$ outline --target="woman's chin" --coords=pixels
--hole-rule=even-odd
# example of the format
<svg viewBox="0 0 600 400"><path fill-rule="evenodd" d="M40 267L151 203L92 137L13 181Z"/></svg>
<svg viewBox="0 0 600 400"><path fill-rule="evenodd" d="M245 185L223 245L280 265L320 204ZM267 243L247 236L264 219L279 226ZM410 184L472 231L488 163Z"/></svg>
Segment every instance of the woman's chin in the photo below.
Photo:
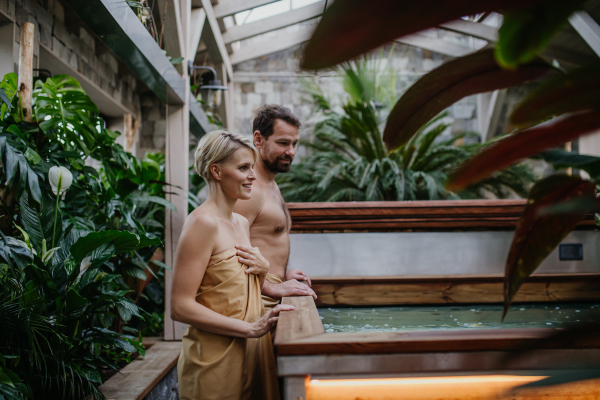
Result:
<svg viewBox="0 0 600 400"><path fill-rule="evenodd" d="M241 193L238 197L239 200L249 200L251 197L251 193L249 192L245 193Z"/></svg>

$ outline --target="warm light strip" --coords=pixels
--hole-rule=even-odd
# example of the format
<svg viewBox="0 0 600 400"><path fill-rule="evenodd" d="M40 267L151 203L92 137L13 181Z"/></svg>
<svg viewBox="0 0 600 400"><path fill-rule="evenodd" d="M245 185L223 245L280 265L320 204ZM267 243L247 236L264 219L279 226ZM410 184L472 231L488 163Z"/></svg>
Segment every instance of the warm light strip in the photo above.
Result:
<svg viewBox="0 0 600 400"><path fill-rule="evenodd" d="M381 385L411 385L450 384L475 383L510 382L531 382L540 380L546 378L546 376L524 376L494 375L488 376L466 376L444 377L430 377L408 378L393 378L371 379L351 379L329 380L311 380L309 385L318 386L358 386Z"/></svg>

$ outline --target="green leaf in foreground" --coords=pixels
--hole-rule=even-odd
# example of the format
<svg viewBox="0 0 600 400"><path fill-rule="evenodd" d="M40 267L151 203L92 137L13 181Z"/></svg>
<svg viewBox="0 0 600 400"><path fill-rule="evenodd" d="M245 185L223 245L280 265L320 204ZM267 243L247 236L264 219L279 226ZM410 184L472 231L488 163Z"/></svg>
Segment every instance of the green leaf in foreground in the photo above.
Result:
<svg viewBox="0 0 600 400"><path fill-rule="evenodd" d="M93 232L79 238L71 248L71 253L77 262L81 262L84 258L96 249L107 243L114 243L116 255L150 246L160 245L161 241L157 238L151 238L145 235L138 235L125 231L112 230L106 231Z"/></svg>
<svg viewBox="0 0 600 400"><path fill-rule="evenodd" d="M499 31L499 38L495 53L498 63L505 68L514 68L533 59L567 23L570 15L581 8L588 0L571 0L567 1L549 1L533 6L523 7L516 10L505 11L503 24Z"/></svg>
<svg viewBox="0 0 600 400"><path fill-rule="evenodd" d="M518 85L540 77L554 69L543 60L537 60L513 70L502 70L495 61L492 49L486 49L448 62L422 77L414 84L406 92L398 101L390 113L384 130L383 139L389 149L394 149L408 142L413 135L423 126L442 111L460 99L473 94L486 92Z"/></svg>
<svg viewBox="0 0 600 400"><path fill-rule="evenodd" d="M587 210L573 209L568 212L552 214L543 212L544 208L552 206L558 203L581 199L595 200L595 183L575 177L561 174L557 174L541 180L532 187L526 207L518 223L511 246L505 269L504 296L504 318L515 294L527 278L564 238L571 231L575 228L585 215Z"/></svg>

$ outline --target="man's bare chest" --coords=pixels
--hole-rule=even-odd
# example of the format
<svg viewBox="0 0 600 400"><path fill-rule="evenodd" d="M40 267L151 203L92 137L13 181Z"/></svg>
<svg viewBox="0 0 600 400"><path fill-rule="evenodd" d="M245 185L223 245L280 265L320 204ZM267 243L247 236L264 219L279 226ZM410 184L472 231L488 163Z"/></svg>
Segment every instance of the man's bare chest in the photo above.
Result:
<svg viewBox="0 0 600 400"><path fill-rule="evenodd" d="M274 234L279 234L288 233L291 225L291 221L289 213L283 199L274 196L266 200L262 209L254 224L262 230L267 230Z"/></svg>

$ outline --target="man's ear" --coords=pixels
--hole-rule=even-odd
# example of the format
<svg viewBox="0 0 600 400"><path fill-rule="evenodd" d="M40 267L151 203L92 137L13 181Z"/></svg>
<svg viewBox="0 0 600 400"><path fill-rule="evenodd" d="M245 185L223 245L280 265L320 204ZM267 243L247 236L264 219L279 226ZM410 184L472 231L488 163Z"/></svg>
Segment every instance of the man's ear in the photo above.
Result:
<svg viewBox="0 0 600 400"><path fill-rule="evenodd" d="M256 130L254 133L254 144L256 148L261 148L263 145L265 140L260 131Z"/></svg>
<svg viewBox="0 0 600 400"><path fill-rule="evenodd" d="M217 164L212 164L209 168L209 170L211 174L215 180L220 181L220 172L221 174L220 166Z"/></svg>

